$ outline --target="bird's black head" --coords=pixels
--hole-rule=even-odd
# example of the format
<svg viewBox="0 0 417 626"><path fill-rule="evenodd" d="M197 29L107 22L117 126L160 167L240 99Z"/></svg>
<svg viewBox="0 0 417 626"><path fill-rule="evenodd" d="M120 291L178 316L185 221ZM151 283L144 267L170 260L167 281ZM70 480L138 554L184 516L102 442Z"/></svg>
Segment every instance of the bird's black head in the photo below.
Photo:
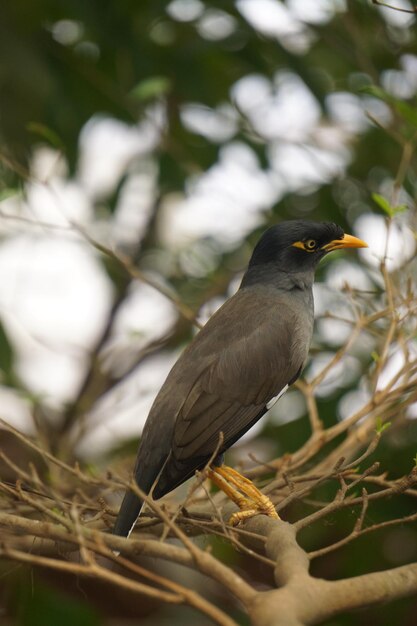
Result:
<svg viewBox="0 0 417 626"><path fill-rule="evenodd" d="M314 271L320 259L330 251L338 249L367 247L366 243L355 237L345 234L342 228L334 223L298 220L282 222L268 229L262 236L254 250L249 265L249 270L258 266L272 266L276 269L288 273Z"/></svg>

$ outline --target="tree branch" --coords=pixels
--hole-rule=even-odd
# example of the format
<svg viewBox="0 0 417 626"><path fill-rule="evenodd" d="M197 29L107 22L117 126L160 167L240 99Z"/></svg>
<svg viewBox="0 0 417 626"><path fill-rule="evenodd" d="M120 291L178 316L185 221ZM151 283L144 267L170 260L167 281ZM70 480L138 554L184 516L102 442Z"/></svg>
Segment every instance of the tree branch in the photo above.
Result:
<svg viewBox="0 0 417 626"><path fill-rule="evenodd" d="M372 573L337 581L320 581L325 583L322 597L323 611L313 623L316 623L347 610L351 610L368 606L375 603L384 602L406 597L417 593L417 563L410 564L384 571Z"/></svg>

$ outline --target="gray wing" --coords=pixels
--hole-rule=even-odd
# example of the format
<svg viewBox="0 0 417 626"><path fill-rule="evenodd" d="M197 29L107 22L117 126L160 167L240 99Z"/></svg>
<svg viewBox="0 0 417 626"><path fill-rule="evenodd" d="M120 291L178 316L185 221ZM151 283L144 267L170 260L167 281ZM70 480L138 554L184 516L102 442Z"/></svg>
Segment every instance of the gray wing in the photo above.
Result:
<svg viewBox="0 0 417 626"><path fill-rule="evenodd" d="M227 449L265 413L267 403L287 385L296 379L306 359L311 337L311 324L305 324L304 315L287 294L275 293L260 289L261 293L245 290L240 291L224 305L209 321L186 350L172 371L174 383L177 369L181 373L188 372L188 384L177 411L172 435L170 457L159 480L155 493L158 498L184 480L203 464L216 448L222 431L224 439L223 450ZM171 386L169 376L162 390L164 394ZM181 393L181 383L178 389L171 388L172 393ZM241 313L236 318L236 311Z"/></svg>
<svg viewBox="0 0 417 626"><path fill-rule="evenodd" d="M277 394L296 377L305 360L309 342L301 346L297 338L297 322L292 308L284 298L275 296L259 302L251 293L241 291L239 307L243 314L239 321L228 325L227 306L223 309L217 320L217 325L223 321L222 337L210 337L207 332L206 349L211 355L214 347L216 356L193 384L177 417L174 429L173 451L175 458L184 459L197 455L211 454L217 444L219 431L223 432L225 444L236 437L266 405Z"/></svg>

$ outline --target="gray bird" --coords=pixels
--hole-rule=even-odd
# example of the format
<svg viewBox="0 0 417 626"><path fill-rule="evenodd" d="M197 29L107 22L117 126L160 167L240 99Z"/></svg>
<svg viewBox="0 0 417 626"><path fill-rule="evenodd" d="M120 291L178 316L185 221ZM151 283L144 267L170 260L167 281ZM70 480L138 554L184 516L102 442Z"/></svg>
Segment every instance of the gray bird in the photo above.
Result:
<svg viewBox="0 0 417 626"><path fill-rule="evenodd" d="M263 234L255 248L239 289L209 320L183 352L169 373L152 406L143 430L134 471L135 481L142 491L158 499L204 468L217 450L209 475L239 506L242 511L234 516L233 524L258 512L277 517L273 504L249 481L232 469L223 465L223 454L267 412L279 397L299 376L306 361L312 336L314 315L312 287L317 264L328 252L339 249L368 247L362 240L347 234L337 224L295 220L280 223L270 228ZM113 534L129 536L144 503L129 489L124 496Z"/></svg>

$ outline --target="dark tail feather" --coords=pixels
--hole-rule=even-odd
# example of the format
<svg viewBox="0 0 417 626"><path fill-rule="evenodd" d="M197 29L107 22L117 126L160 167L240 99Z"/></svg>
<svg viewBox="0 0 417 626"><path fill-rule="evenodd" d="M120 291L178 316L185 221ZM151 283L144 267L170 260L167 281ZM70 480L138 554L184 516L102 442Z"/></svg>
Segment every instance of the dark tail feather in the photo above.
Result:
<svg viewBox="0 0 417 626"><path fill-rule="evenodd" d="M128 490L125 494L112 534L124 537L129 537L144 505L144 501L136 495L132 491ZM155 463L149 464L144 464L141 455L141 448L145 440L142 439L139 450L134 472L134 477L137 485L145 494L149 494L153 485L165 464L167 457L160 454Z"/></svg>
<svg viewBox="0 0 417 626"><path fill-rule="evenodd" d="M122 502L118 516L113 530L113 534L124 537L128 537L133 529L134 526L143 506L144 502L131 491L127 491Z"/></svg>

